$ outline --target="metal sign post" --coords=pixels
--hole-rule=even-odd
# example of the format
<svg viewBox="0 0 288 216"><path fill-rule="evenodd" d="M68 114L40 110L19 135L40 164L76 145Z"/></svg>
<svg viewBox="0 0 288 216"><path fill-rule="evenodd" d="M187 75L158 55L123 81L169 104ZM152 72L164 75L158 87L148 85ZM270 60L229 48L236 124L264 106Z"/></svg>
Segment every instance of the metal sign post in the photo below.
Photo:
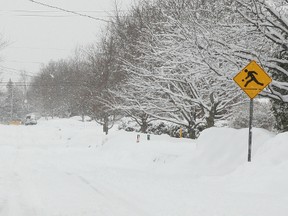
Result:
<svg viewBox="0 0 288 216"><path fill-rule="evenodd" d="M250 99L250 109L249 124L249 131L248 146L248 162L251 162L252 145L252 129L253 113L253 99Z"/></svg>
<svg viewBox="0 0 288 216"><path fill-rule="evenodd" d="M249 128L248 149L248 162L251 162L252 148L252 131L253 109L253 98L257 96L272 80L270 76L254 61L251 61L247 66L236 75L233 79L239 86L250 98L250 109L249 124Z"/></svg>

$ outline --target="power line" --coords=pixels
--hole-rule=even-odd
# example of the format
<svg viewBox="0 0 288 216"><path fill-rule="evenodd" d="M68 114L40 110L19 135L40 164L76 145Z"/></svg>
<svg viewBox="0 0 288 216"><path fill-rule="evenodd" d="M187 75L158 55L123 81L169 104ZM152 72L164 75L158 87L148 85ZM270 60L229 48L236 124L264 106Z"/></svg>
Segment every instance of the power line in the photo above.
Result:
<svg viewBox="0 0 288 216"><path fill-rule="evenodd" d="M93 16L93 18L97 18L102 17L112 18L118 16L125 16L123 15L118 15L120 14L115 15L111 15L111 13L128 12L124 10L86 10L72 11L74 15L64 15L64 13L63 12L67 13L68 11L62 11L66 9L64 9L60 11L42 10L0 10L0 16L4 16L8 15L6 14L5 13L10 12L14 13L9 15L9 16L22 17L36 17L53 18L57 18L61 17L66 18L78 16L82 13L84 13L103 14L101 15ZM85 16L89 16L90 15L84 14L81 15ZM111 21L105 20L106 22L110 22ZM5 14L1 14L1 12L5 12L3 13Z"/></svg>
<svg viewBox="0 0 288 216"><path fill-rule="evenodd" d="M28 63L37 64L41 64L44 62L34 62L30 61L32 62L27 61L23 61L11 60L6 60L3 62L7 62L20 63Z"/></svg>
<svg viewBox="0 0 288 216"><path fill-rule="evenodd" d="M15 49L27 49L32 50L30 49L41 50L51 50L66 51L70 51L70 49L55 48L48 48L34 47L21 47L13 46L9 46L9 50L10 48Z"/></svg>
<svg viewBox="0 0 288 216"><path fill-rule="evenodd" d="M25 70L21 70L9 67L7 67L0 65L0 69L3 71L0 71L6 73L4 72L12 73L10 72L15 73L20 73L18 74L23 73L26 75L30 77L33 77L38 76L30 72L28 72Z"/></svg>
<svg viewBox="0 0 288 216"><path fill-rule="evenodd" d="M0 10L0 12L8 12L23 13L27 13L25 12L30 13L59 13L58 9L57 11L55 10L56 11L48 10ZM125 10L116 10L118 11L114 10L81 10L79 11L74 11L72 12L83 13L102 13L119 12L128 12ZM61 14L61 11L60 12Z"/></svg>
<svg viewBox="0 0 288 216"><path fill-rule="evenodd" d="M23 17L37 17L52 18L67 18L72 17L76 17L79 15L34 15L24 14L22 15L16 15L14 16ZM116 17L111 15L106 15L104 16L98 16L98 18L100 17L104 17L111 18Z"/></svg>
<svg viewBox="0 0 288 216"><path fill-rule="evenodd" d="M34 15L25 14L21 15L17 15L15 16L22 17L48 17L52 18L67 17L75 17L78 15Z"/></svg>
<svg viewBox="0 0 288 216"><path fill-rule="evenodd" d="M37 14L39 15L35 14L21 14L19 15L11 15L9 16L18 17L35 17L52 18L70 18L80 16L78 15L45 15ZM98 19L103 19L98 17L112 18L119 17L123 17L127 15L116 15L118 16L112 15L101 15L103 16L98 16L97 15ZM0 15L1 16L5 16L7 15L1 14ZM111 22L107 20L106 22ZM95 15L94 18L96 18Z"/></svg>
<svg viewBox="0 0 288 216"><path fill-rule="evenodd" d="M33 3L34 3L47 7L62 11L69 13L70 13L80 16L85 17L99 21L103 21L104 22L109 23L110 21L100 18L98 18L85 14L80 13L73 11L65 9L55 6L50 5L40 2L32 0L27 0L30 1Z"/></svg>
<svg viewBox="0 0 288 216"><path fill-rule="evenodd" d="M69 82L60 82L58 81L57 83L45 84L29 82L14 82L12 81L13 86L20 87L26 86L33 87L92 87L96 85L92 84L88 84ZM8 81L4 81L0 82L0 87L3 87L8 86L6 85L11 82Z"/></svg>

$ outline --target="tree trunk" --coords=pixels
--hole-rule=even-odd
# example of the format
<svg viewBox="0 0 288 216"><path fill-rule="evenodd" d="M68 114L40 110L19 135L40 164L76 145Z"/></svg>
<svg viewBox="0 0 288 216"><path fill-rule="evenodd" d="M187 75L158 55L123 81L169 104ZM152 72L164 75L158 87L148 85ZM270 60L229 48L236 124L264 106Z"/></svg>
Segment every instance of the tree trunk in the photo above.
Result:
<svg viewBox="0 0 288 216"><path fill-rule="evenodd" d="M148 124L147 121L142 119L142 122L140 130L142 133L147 133Z"/></svg>
<svg viewBox="0 0 288 216"><path fill-rule="evenodd" d="M215 123L215 116L210 114L210 116L206 118L206 122L207 128L213 127Z"/></svg>
<svg viewBox="0 0 288 216"><path fill-rule="evenodd" d="M103 132L107 135L108 135L108 118L106 115L104 118L103 128Z"/></svg>
<svg viewBox="0 0 288 216"><path fill-rule="evenodd" d="M197 134L195 128L191 127L190 128L189 126L188 131L189 138L194 139L198 138L197 137Z"/></svg>

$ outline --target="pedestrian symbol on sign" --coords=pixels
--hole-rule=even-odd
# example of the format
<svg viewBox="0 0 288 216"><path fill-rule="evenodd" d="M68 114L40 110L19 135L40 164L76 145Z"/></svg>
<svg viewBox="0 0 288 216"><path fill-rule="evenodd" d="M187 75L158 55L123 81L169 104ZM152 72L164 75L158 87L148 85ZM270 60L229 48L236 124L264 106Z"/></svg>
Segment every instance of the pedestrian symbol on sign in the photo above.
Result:
<svg viewBox="0 0 288 216"><path fill-rule="evenodd" d="M250 71L247 69L243 70L247 73L247 77L246 75L245 80L243 78L242 82L243 81L247 80L247 81L244 86L245 87L247 87L248 84L253 81L259 85L262 86L265 84L259 82L255 76L256 75L258 75L258 73L254 71ZM249 80L246 79L250 78Z"/></svg>

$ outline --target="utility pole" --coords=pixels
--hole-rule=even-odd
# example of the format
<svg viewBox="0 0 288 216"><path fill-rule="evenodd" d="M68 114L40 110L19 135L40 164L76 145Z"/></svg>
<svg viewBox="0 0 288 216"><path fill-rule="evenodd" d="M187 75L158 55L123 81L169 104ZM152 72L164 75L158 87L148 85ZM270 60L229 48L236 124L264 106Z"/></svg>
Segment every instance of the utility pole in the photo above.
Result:
<svg viewBox="0 0 288 216"><path fill-rule="evenodd" d="M13 83L11 86L11 100L10 104L11 102L10 107L10 117L12 121L13 119L13 113L14 105L13 107L14 103L13 104L14 96L14 92Z"/></svg>

